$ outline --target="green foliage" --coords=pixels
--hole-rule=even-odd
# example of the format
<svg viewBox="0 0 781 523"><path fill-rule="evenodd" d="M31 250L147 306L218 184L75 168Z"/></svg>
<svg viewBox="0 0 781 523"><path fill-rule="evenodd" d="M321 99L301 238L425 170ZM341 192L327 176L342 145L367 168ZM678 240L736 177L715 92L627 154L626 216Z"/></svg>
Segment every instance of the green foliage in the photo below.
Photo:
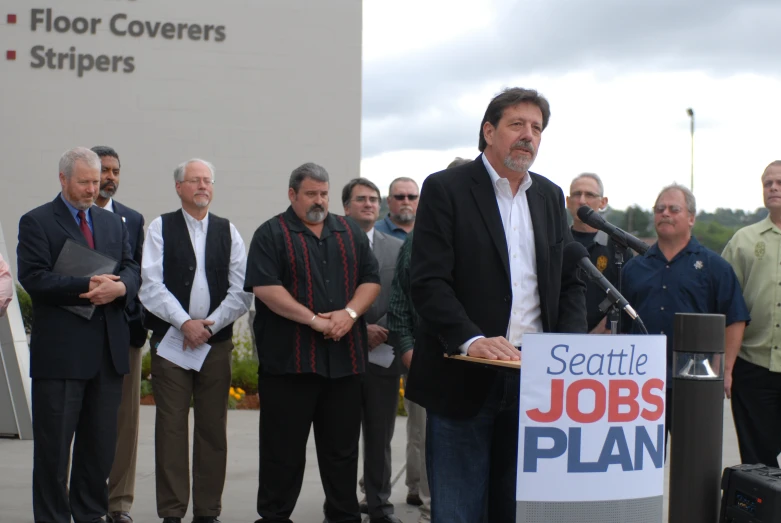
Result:
<svg viewBox="0 0 781 523"><path fill-rule="evenodd" d="M152 353L150 349L142 356L141 367L141 375L142 379L146 380L150 378L151 372L151 363Z"/></svg>
<svg viewBox="0 0 781 523"><path fill-rule="evenodd" d="M243 389L248 394L254 394L257 392L258 380L258 363L255 354L252 342L248 337L235 334L233 339L234 349L232 356L232 377L231 386Z"/></svg>
<svg viewBox="0 0 781 523"><path fill-rule="evenodd" d="M741 226L726 227L716 221L704 222L696 221L692 232L699 242L708 248L720 254L733 235Z"/></svg>
<svg viewBox="0 0 781 523"><path fill-rule="evenodd" d="M153 394L152 386L151 381L150 381L146 379L142 379L141 384L141 391L140 396L143 397L148 396Z"/></svg>
<svg viewBox="0 0 781 523"><path fill-rule="evenodd" d="M258 364L254 359L243 357L238 357L234 351L232 367L232 378L231 385L242 389L248 394L256 394L258 386Z"/></svg>
<svg viewBox="0 0 781 523"><path fill-rule="evenodd" d="M30 333L32 329L33 320L32 301L28 293L18 284L16 284L16 289L18 301L25 329L27 333Z"/></svg>

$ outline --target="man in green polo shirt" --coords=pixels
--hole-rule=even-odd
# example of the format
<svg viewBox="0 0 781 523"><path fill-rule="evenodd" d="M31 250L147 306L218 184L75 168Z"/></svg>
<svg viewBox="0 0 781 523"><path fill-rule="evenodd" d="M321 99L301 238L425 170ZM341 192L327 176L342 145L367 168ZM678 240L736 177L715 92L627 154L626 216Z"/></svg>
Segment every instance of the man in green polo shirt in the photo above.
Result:
<svg viewBox="0 0 781 523"><path fill-rule="evenodd" d="M763 221L738 230L724 250L723 257L732 265L740 283L752 319L746 328L739 354L727 353L724 384L727 397L731 397L732 408L742 462L746 464L763 464L778 468L778 455L781 451L781 160L770 163L761 177L764 201L769 214Z"/></svg>

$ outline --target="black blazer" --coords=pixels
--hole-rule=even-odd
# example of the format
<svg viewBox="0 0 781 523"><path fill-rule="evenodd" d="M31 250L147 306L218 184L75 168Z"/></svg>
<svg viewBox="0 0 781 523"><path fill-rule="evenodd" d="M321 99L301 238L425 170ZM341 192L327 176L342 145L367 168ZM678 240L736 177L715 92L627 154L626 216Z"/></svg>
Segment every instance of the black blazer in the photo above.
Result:
<svg viewBox="0 0 781 523"><path fill-rule="evenodd" d="M488 337L505 336L511 313L512 295L507 244L493 184L480 156L469 164L430 175L423 185L420 204L417 212L410 270L412 299L421 320L408 381L407 397L434 412L453 417L475 416L483 404L497 373L493 368L444 358L444 354L458 354L460 345L479 334ZM563 246L572 240L567 221L563 193L559 187L540 175L529 173L532 179L527 196L533 228L543 332L586 333L585 285L578 278L574 268L563 274Z"/></svg>
<svg viewBox="0 0 781 523"><path fill-rule="evenodd" d="M119 374L129 373L129 331L125 305L135 299L140 285L140 268L132 256L128 232L124 226L120 216L94 206L90 210L92 218L95 249L119 261L117 273L128 290L125 296L97 309L91 320L84 319L58 306L61 305L82 305L90 302L77 296L89 289L89 279L56 275L52 269L66 240L71 239L86 245L86 241L61 196L57 195L54 200L27 213L20 219L17 258L19 282L31 296L33 307L33 327L30 346L30 374L32 378L69 379L90 379L99 372L105 342L109 345L114 367Z"/></svg>
<svg viewBox="0 0 781 523"><path fill-rule="evenodd" d="M135 262L140 266L142 262L142 257L144 241L144 219L142 215L136 211L114 200L113 201L114 213L119 215L122 218L129 235L130 248ZM139 347L143 346L147 338L147 331L143 326L143 320L144 310L137 295L127 306L127 312L130 329L130 344L134 347Z"/></svg>

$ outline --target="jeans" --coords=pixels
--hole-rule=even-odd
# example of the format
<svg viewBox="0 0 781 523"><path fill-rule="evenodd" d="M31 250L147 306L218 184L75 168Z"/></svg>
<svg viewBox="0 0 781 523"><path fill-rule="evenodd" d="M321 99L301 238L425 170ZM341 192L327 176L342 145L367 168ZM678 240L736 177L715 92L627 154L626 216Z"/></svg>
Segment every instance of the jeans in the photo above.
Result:
<svg viewBox="0 0 781 523"><path fill-rule="evenodd" d="M520 375L502 371L497 374L486 401L476 416L466 419L456 419L428 412L426 444L426 463L431 495L431 523L515 523L516 507L516 480L518 441Z"/></svg>

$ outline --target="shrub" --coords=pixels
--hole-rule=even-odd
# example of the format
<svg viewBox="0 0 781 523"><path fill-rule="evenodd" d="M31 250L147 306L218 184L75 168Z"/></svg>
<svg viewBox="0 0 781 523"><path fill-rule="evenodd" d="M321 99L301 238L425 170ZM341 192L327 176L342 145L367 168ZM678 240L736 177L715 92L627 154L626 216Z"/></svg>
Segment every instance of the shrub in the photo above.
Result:
<svg viewBox="0 0 781 523"><path fill-rule="evenodd" d="M140 396L143 397L148 396L153 394L153 391L151 381L150 381L146 379L142 379L141 382L141 391Z"/></svg>
<svg viewBox="0 0 781 523"><path fill-rule="evenodd" d="M16 287L17 297L25 329L27 333L30 333L32 329L33 318L32 305L32 301L28 293L17 282Z"/></svg>
<svg viewBox="0 0 781 523"><path fill-rule="evenodd" d="M152 355L151 350L145 353L142 357L141 366L141 376L142 380L149 380L151 373L151 361Z"/></svg>

